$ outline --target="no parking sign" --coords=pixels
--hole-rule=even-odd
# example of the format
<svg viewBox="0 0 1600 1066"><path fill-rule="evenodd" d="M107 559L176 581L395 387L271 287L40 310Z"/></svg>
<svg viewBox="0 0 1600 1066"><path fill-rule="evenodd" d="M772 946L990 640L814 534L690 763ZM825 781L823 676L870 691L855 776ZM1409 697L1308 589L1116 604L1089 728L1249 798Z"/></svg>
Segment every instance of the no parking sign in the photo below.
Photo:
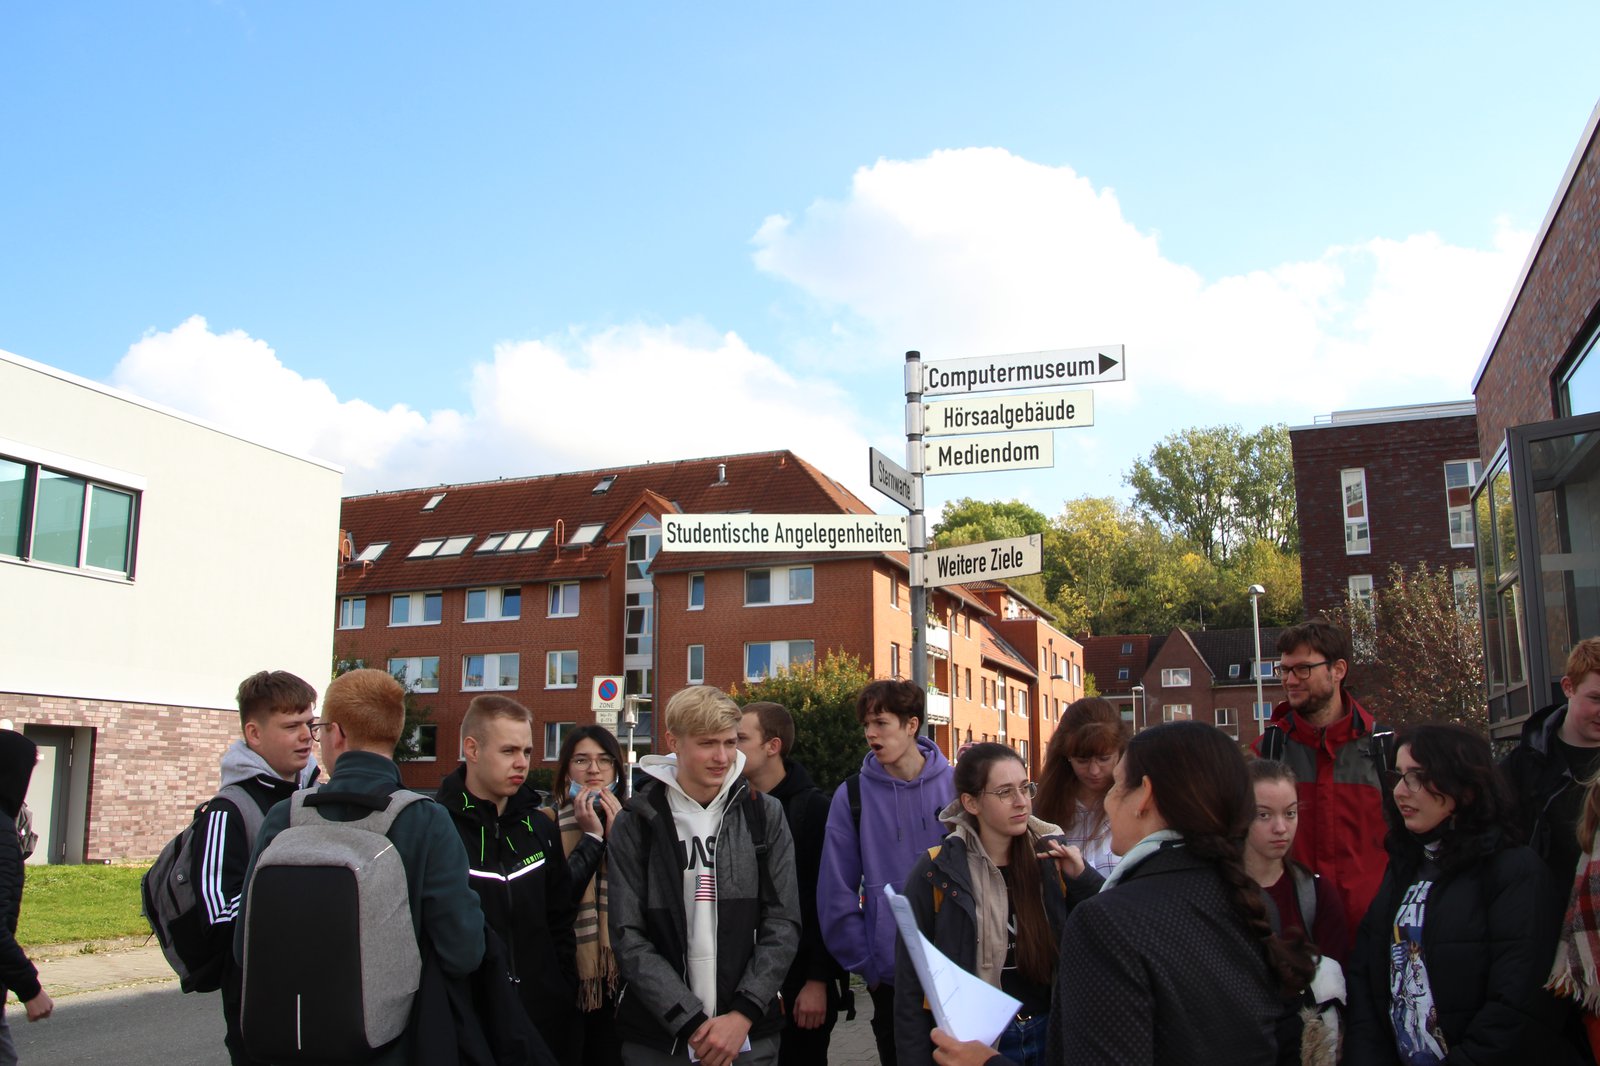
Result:
<svg viewBox="0 0 1600 1066"><path fill-rule="evenodd" d="M614 726L624 701L622 687L624 678L620 676L596 676L593 680L591 709L595 712L597 724Z"/></svg>

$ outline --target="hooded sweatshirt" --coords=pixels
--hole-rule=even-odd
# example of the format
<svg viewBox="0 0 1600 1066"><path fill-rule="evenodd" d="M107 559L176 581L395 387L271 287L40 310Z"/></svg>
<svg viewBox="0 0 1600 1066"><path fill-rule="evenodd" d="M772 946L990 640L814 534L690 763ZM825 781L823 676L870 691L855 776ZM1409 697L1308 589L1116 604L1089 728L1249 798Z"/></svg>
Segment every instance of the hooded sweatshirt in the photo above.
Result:
<svg viewBox="0 0 1600 1066"><path fill-rule="evenodd" d="M837 788L831 802L818 888L818 914L826 947L845 969L863 975L869 985L894 982L896 923L884 901L883 886L890 883L899 892L910 870L929 848L940 843L947 831L938 814L954 797L951 765L931 739L919 737L916 741L925 761L919 776L907 782L891 776L871 752L864 758L860 775L861 815L859 833L851 812L846 783Z"/></svg>
<svg viewBox="0 0 1600 1066"><path fill-rule="evenodd" d="M24 867L14 821L24 800L36 759L36 744L15 730L0 730L0 996L6 988L15 993L19 1001L25 1002L39 996L40 986L35 968L14 938L24 884Z"/></svg>
<svg viewBox="0 0 1600 1066"><path fill-rule="evenodd" d="M223 949L232 939L231 923L236 919L246 870L255 841L248 839L243 820L231 799L217 798L207 808L204 840L194 877L204 905L206 917ZM221 787L240 785L257 803L263 815L277 803L290 797L297 788L311 787L320 773L313 757L293 781L280 778L262 756L238 738L226 750L221 761Z"/></svg>
<svg viewBox="0 0 1600 1066"><path fill-rule="evenodd" d="M741 779L745 760L743 753L735 751L735 759L715 797L705 806L689 796L678 781L676 756L647 756L639 762L645 773L664 783L678 838L688 859L683 868L683 897L687 934L686 974L691 991L703 1002L707 1015L714 1018L720 1012L717 1000L717 910L715 847L731 788Z"/></svg>

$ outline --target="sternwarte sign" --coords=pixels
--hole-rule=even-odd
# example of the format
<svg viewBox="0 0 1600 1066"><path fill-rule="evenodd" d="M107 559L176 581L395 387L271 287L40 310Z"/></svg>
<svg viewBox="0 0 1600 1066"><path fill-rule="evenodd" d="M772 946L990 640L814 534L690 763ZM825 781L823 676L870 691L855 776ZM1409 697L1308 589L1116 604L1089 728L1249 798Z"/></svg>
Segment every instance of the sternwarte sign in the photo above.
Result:
<svg viewBox="0 0 1600 1066"><path fill-rule="evenodd" d="M907 518L903 516L718 513L714 514L668 514L662 516L662 550L689 552L818 552L907 551Z"/></svg>

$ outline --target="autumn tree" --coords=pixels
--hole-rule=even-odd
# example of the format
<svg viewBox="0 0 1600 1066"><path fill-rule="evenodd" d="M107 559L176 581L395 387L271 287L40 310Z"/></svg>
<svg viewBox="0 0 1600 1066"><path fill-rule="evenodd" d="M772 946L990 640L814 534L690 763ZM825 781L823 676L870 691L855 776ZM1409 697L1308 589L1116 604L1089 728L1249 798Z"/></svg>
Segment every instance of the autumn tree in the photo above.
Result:
<svg viewBox="0 0 1600 1066"><path fill-rule="evenodd" d="M1371 608L1353 599L1329 615L1350 630L1357 646L1357 672L1366 679L1361 694L1363 704L1384 722L1395 726L1425 722L1456 722L1486 733L1488 724L1483 682L1481 628L1476 608L1458 597L1451 571L1443 566L1432 570L1420 563L1411 572L1396 564L1390 567L1385 585L1374 592Z"/></svg>

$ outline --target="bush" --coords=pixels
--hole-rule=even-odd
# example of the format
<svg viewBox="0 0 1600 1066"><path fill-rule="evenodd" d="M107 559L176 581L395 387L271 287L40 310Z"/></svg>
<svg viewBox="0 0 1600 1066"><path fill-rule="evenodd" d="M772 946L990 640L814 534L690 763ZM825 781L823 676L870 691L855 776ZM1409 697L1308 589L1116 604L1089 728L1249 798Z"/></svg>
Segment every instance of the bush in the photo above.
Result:
<svg viewBox="0 0 1600 1066"><path fill-rule="evenodd" d="M741 705L761 701L777 703L788 709L795 719L796 741L792 758L806 768L819 788L830 794L846 776L858 770L867 749L855 712L856 696L872 679L870 672L854 655L830 650L819 663L790 667L752 685L734 687L730 695Z"/></svg>

